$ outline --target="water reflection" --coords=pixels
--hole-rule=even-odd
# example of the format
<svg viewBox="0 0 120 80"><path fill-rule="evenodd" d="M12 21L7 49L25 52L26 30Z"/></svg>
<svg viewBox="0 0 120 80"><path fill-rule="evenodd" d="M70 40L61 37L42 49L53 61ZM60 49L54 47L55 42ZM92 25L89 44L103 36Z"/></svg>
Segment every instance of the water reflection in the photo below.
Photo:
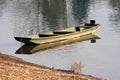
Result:
<svg viewBox="0 0 120 80"><path fill-rule="evenodd" d="M73 0L70 2L73 4L69 4L70 1L62 0L15 0L15 12L14 10L15 22L14 35L17 36L23 36L28 35L41 33L45 32L50 31L61 29L68 27L70 21L71 25L72 23L72 22L76 21L75 25L76 25L83 21L83 17L85 20L87 16L87 12L89 1L89 0L80 1L80 0L73 1ZM73 15L73 18L75 19L70 19L71 15ZM70 6L72 6L72 8L68 8L68 4ZM69 11L72 10L72 14L70 14Z"/></svg>
<svg viewBox="0 0 120 80"><path fill-rule="evenodd" d="M109 5L111 6L112 13L111 11L110 17L111 25L114 30L115 31L119 33L120 33L120 1L118 0L113 0L115 1L111 0L109 1ZM114 25L115 25L115 26L114 27Z"/></svg>
<svg viewBox="0 0 120 80"><path fill-rule="evenodd" d="M88 14L88 9L89 5L88 7L89 3L89 0L72 0L73 5L72 3L72 5L73 15L76 21L79 23L86 19Z"/></svg>
<svg viewBox="0 0 120 80"><path fill-rule="evenodd" d="M38 45L32 45L26 44L24 45L16 51L16 54L31 54L41 50L43 50L57 46L64 45L65 44L69 44L74 42L78 42L79 40L79 42L89 40L91 40L93 44L93 40L95 42L96 39L100 39L100 37L94 34L90 35L88 35L76 38L68 40L66 40L59 42L50 43Z"/></svg>
<svg viewBox="0 0 120 80"><path fill-rule="evenodd" d="M54 30L62 28L65 28L67 25L67 18L66 14L67 16L66 11L66 0L40 0L40 11L42 15L42 24L41 22L42 25L40 26L44 27L43 30L46 31L45 27L46 28L47 26L47 29L51 31Z"/></svg>
<svg viewBox="0 0 120 80"><path fill-rule="evenodd" d="M15 5L14 17L15 15L15 25L14 32L15 34L13 35L24 35L35 34L39 32L40 30L38 22L39 23L38 15L39 17L39 11L38 13L39 8L38 5L39 5L37 0L17 0L13 1L15 2L14 6Z"/></svg>
<svg viewBox="0 0 120 80"><path fill-rule="evenodd" d="M62 27L63 28L67 26L66 9L66 0L17 0L16 3L16 8L15 15L14 15L16 20L15 21L15 26L16 26L14 30L15 30L15 36L21 35L25 35L36 34L47 31L50 31L58 29Z"/></svg>

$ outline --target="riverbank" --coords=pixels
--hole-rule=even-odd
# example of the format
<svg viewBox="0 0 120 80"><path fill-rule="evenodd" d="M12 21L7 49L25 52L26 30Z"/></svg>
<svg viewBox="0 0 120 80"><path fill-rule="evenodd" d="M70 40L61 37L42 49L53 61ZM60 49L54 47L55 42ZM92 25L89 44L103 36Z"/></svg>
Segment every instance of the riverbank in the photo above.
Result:
<svg viewBox="0 0 120 80"><path fill-rule="evenodd" d="M57 70L47 67L39 65L33 63L27 62L19 58L12 56L0 53L0 80L104 80L102 79L88 75L80 74L76 74L72 72L68 71L61 70Z"/></svg>

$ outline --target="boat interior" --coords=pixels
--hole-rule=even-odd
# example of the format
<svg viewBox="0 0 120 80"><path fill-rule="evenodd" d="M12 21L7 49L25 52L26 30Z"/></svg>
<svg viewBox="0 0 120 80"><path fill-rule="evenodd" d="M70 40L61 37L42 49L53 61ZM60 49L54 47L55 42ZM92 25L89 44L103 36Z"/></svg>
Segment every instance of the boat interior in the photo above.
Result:
<svg viewBox="0 0 120 80"><path fill-rule="evenodd" d="M89 28L91 27L84 27L79 25L79 26L68 28L63 30L59 30L47 33L39 34L39 37L48 37L60 35L67 34L79 31L83 31L81 30Z"/></svg>

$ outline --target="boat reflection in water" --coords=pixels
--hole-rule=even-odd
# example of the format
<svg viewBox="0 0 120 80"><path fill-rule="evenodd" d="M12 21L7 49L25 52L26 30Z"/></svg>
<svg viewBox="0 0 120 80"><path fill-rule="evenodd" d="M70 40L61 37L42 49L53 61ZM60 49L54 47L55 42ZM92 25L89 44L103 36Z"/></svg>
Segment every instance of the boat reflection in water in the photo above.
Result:
<svg viewBox="0 0 120 80"><path fill-rule="evenodd" d="M58 46L69 44L71 43L84 41L89 40L92 42L90 43L95 43L96 41L96 39L100 39L100 37L98 35L94 34L90 34L88 35L82 36L80 37L72 38L68 40L68 39L60 41L57 41L52 43L40 44L42 45L34 44L26 44L24 45L16 51L16 54L32 54L39 51L44 50Z"/></svg>

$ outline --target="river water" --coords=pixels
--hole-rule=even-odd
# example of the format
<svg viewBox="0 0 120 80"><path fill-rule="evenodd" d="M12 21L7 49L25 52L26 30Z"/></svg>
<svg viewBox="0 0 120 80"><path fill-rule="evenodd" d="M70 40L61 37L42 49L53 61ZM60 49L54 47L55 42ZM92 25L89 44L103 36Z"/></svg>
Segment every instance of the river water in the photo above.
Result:
<svg viewBox="0 0 120 80"><path fill-rule="evenodd" d="M58 69L66 69L66 70L70 69L70 65L75 61L81 61L84 65L83 70L82 68L82 73L104 78L108 80L119 80L120 78L120 69L119 71L120 65L120 57L119 59L120 53L120 49L119 51L120 45L120 1L118 0L0 0L0 52L5 53L19 57L27 61L33 62L39 64L40 64ZM89 22L89 20L94 20L92 19L96 20L96 23L99 23L102 27L95 33L102 37L94 44L91 44L90 41L86 41L73 43L68 45L61 46L46 50L35 52L37 53L29 55L21 54L15 54L16 50L20 48L22 44L14 40L14 36L23 36L32 34L36 34L49 31L53 31L58 29L62 29L71 26L77 25L82 22Z"/></svg>

